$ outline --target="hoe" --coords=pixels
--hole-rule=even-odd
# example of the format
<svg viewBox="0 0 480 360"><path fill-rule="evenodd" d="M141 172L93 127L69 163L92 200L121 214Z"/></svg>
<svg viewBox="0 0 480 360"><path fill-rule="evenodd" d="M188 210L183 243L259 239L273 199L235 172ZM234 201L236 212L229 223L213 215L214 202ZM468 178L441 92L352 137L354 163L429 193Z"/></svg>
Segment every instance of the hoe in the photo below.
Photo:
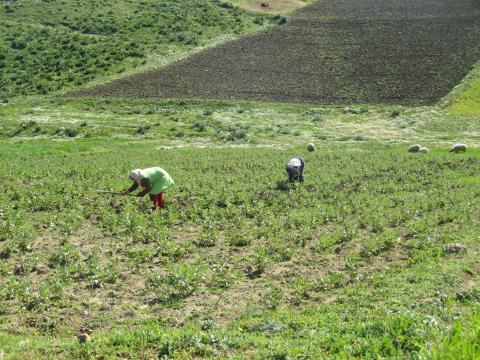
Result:
<svg viewBox="0 0 480 360"><path fill-rule="evenodd" d="M100 194L116 195L121 196L132 196L136 197L136 195L132 194L123 194L119 192L109 191L105 191L97 190L96 192Z"/></svg>

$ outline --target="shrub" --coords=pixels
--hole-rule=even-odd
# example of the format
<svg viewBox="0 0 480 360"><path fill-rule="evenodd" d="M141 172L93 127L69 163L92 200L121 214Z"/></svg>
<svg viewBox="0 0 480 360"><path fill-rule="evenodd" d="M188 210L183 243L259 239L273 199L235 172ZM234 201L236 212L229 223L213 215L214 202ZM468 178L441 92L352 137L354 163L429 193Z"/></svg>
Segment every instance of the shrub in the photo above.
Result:
<svg viewBox="0 0 480 360"><path fill-rule="evenodd" d="M199 132L201 132L205 131L206 127L204 123L200 122L196 122L192 127L193 129Z"/></svg>
<svg viewBox="0 0 480 360"><path fill-rule="evenodd" d="M220 2L218 6L222 8L229 9L233 9L234 7L234 5L230 3L226 2Z"/></svg>
<svg viewBox="0 0 480 360"><path fill-rule="evenodd" d="M395 118L399 116L400 115L400 111L399 110L395 110L391 112L390 116L391 118Z"/></svg>
<svg viewBox="0 0 480 360"><path fill-rule="evenodd" d="M145 124L141 125L137 128L136 133L139 134L143 135L144 134L150 129L150 125L148 124Z"/></svg>
<svg viewBox="0 0 480 360"><path fill-rule="evenodd" d="M278 25L283 25L287 23L287 18L285 16L277 15L272 18L272 21Z"/></svg>
<svg viewBox="0 0 480 360"><path fill-rule="evenodd" d="M71 127L64 129L64 135L71 138L75 137L79 134L79 130L75 128Z"/></svg>

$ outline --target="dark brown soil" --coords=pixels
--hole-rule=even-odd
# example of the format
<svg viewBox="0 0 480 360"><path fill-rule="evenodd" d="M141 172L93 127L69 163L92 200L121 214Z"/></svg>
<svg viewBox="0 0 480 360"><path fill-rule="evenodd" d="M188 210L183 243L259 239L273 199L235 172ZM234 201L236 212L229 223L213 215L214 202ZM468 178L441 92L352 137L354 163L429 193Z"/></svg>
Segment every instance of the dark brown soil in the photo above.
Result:
<svg viewBox="0 0 480 360"><path fill-rule="evenodd" d="M232 99L250 99L328 103L376 103L431 104L443 97L467 74L471 67L480 57L480 2L476 0L322 0L293 13L285 25L202 52L190 58L161 69L137 75L73 94L84 97L191 98Z"/></svg>

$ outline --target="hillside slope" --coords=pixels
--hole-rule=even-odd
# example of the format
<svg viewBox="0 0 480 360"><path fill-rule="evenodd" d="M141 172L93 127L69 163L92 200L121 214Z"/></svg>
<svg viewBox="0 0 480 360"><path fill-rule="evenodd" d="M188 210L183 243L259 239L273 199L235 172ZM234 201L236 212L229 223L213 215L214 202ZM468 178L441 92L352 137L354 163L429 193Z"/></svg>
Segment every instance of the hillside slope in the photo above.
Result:
<svg viewBox="0 0 480 360"><path fill-rule="evenodd" d="M96 97L189 98L258 99L281 101L303 101L323 103L380 103L431 104L443 97L466 75L470 68L480 57L480 3L467 0L452 2L445 0L406 0L401 3L391 0L372 0L359 2L351 0L325 0L294 12L286 25L209 50L165 68L111 83L78 93L79 96Z"/></svg>
<svg viewBox="0 0 480 360"><path fill-rule="evenodd" d="M3 2L0 8L0 97L4 99L18 95L45 94L59 89L76 87L104 75L120 73L145 64L150 56L162 57L177 51L183 51L211 42L216 36L228 34L240 34L260 28L269 19L267 15L253 14L228 6L216 0L200 1L196 0L160 1L149 0L139 1L82 1L81 7L75 0L25 1Z"/></svg>

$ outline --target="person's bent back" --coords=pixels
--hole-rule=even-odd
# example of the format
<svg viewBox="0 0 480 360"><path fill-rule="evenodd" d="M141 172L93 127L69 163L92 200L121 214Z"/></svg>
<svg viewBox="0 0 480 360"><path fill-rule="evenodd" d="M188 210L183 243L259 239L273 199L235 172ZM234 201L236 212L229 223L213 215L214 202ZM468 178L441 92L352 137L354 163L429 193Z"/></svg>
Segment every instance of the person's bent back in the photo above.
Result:
<svg viewBox="0 0 480 360"><path fill-rule="evenodd" d="M289 160L286 166L286 171L288 175L288 181L291 182L298 181L303 182L304 180L304 159L300 157L296 157Z"/></svg>

